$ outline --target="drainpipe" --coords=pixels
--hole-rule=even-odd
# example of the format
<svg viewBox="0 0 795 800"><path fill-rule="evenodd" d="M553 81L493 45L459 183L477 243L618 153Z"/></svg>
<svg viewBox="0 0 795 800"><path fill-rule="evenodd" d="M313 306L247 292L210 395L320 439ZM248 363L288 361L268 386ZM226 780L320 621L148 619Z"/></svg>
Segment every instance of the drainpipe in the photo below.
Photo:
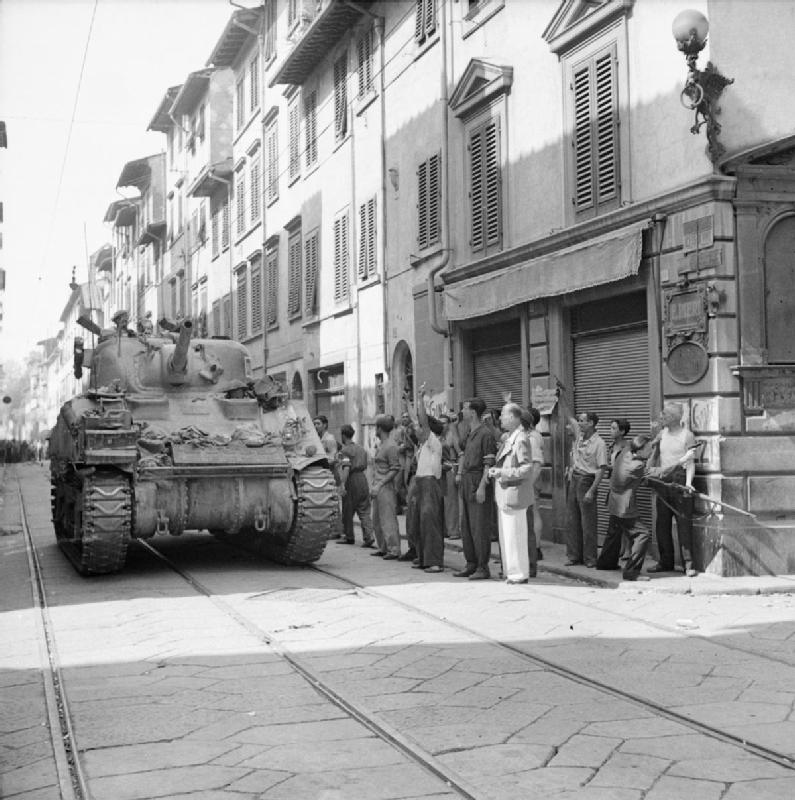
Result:
<svg viewBox="0 0 795 800"><path fill-rule="evenodd" d="M184 297L183 295L184 307L184 318L191 318L192 304L192 273L189 249L190 245L187 240L187 225L185 224L185 210L187 203L187 196L183 205L183 219L179 221L183 228L183 238L182 249L184 262L183 267L186 275ZM183 184L188 173L186 148L183 148L183 163L182 176ZM174 117L169 109L168 115L175 127L179 127L183 134L190 134L189 130L184 128Z"/></svg>
<svg viewBox="0 0 795 800"><path fill-rule="evenodd" d="M441 156L443 207L442 241L443 245L441 260L430 271L427 278L427 289L430 325L433 331L447 338L450 347L448 327L442 327L438 321L437 306L435 298L435 276L448 265L451 253L450 244L449 182L449 134L448 97L446 0L439 3L440 39L442 66L440 76L440 104L442 119L442 139Z"/></svg>

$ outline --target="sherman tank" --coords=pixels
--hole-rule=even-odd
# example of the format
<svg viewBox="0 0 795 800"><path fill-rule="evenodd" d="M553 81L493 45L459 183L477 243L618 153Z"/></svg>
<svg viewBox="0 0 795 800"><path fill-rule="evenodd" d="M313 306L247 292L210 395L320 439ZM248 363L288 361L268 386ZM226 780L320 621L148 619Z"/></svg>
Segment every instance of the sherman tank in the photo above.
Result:
<svg viewBox="0 0 795 800"><path fill-rule="evenodd" d="M84 350L80 338L75 343L75 376L81 378L84 367L90 369L89 390L63 404L50 438L52 519L58 544L82 575L113 573L123 568L130 540L201 530L231 538L282 564L307 564L320 558L339 509L334 480L306 406L287 397L280 384L268 378L255 382L251 377L249 352L241 344L224 338L193 338L194 326L189 318L178 324L161 319L157 332L128 330L126 312L114 316L115 328L102 330L90 320L81 323L99 337L93 350Z"/></svg>

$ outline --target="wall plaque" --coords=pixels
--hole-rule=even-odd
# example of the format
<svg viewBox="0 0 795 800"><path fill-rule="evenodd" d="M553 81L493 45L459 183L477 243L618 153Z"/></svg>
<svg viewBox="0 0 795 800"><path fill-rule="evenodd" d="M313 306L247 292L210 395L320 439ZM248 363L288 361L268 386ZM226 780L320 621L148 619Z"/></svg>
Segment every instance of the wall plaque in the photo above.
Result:
<svg viewBox="0 0 795 800"><path fill-rule="evenodd" d="M706 374L709 364L709 355L703 346L693 341L684 341L677 344L669 351L666 361L667 368L671 376L677 383L690 384L697 382Z"/></svg>
<svg viewBox="0 0 795 800"><path fill-rule="evenodd" d="M698 285L667 290L664 295L664 332L666 351L668 355L681 343L692 342L704 348L707 344L708 310L707 288L703 283Z"/></svg>

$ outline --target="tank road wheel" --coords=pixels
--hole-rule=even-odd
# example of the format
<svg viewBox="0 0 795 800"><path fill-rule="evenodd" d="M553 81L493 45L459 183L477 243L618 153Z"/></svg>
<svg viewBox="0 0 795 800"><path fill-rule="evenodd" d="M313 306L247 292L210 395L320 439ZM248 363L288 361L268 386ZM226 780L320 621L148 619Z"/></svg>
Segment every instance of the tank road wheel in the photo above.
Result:
<svg viewBox="0 0 795 800"><path fill-rule="evenodd" d="M121 570L125 563L131 528L131 491L128 478L124 474L107 471L82 476L74 472L59 481L53 481L53 520L58 544L81 575L107 574Z"/></svg>
<svg viewBox="0 0 795 800"><path fill-rule="evenodd" d="M328 469L316 466L310 466L294 475L296 492L295 515L293 525L286 535L270 535L261 537L261 553L266 557L279 563L290 565L299 565L312 563L322 555L331 529L338 515L339 498L333 475Z"/></svg>

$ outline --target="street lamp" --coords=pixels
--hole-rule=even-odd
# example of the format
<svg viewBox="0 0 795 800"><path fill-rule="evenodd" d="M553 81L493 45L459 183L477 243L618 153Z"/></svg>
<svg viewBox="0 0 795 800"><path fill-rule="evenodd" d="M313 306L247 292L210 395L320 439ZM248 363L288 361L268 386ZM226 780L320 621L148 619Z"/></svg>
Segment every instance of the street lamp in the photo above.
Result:
<svg viewBox="0 0 795 800"><path fill-rule="evenodd" d="M721 112L716 103L724 88L735 81L724 76L709 61L703 71L697 68L697 61L699 54L705 47L709 30L709 22L701 12L692 9L683 11L677 15L672 24L672 32L678 48L685 56L688 72L684 88L680 94L680 101L684 107L695 112L695 120L690 129L691 133L698 134L702 126L706 125L707 145L708 154L714 164L725 150L717 138L722 128L714 117Z"/></svg>

